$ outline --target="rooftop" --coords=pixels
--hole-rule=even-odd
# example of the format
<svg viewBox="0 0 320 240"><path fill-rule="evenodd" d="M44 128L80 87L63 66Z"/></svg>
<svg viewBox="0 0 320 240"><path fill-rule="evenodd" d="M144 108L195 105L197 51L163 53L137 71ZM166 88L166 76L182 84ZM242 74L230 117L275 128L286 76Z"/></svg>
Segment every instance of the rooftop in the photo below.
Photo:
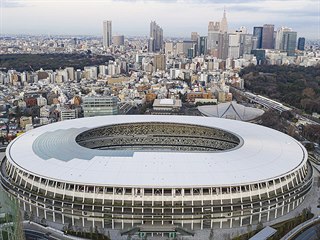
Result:
<svg viewBox="0 0 320 240"><path fill-rule="evenodd" d="M217 118L176 116L117 115L69 120L48 125L32 130L15 139L8 147L6 152L7 158L21 168L38 175L57 180L69 182L116 186L174 187L212 186L221 185L227 186L250 183L271 179L285 175L300 168L307 160L306 150L294 139L280 132L257 125L238 121ZM76 141L76 137L87 130L109 125L150 122L190 124L221 129L241 137L243 143L240 147L221 152L154 151L101 150L82 147Z"/></svg>

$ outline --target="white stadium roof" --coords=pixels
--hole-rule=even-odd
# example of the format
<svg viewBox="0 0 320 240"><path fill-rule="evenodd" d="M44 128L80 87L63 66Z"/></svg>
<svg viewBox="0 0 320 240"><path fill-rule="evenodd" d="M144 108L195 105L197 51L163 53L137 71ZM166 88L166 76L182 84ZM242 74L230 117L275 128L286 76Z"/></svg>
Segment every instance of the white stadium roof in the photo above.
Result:
<svg viewBox="0 0 320 240"><path fill-rule="evenodd" d="M261 109L251 107L247 107L237 103L234 101L232 102L220 103L217 105L209 105L199 106L198 109L202 114L209 117L213 117L226 118L240 120L245 121L249 121L254 119L262 115L265 112Z"/></svg>
<svg viewBox="0 0 320 240"><path fill-rule="evenodd" d="M280 132L257 125L238 121L217 118L176 116L117 115L100 117L84 118L60 122L37 128L26 133L17 138L8 146L6 154L8 159L24 170L31 173L60 181L84 184L119 186L164 187L228 186L252 183L275 178L289 173L303 166L307 159L307 154L304 148L294 139ZM85 148L79 145L75 140L76 136L89 129L109 125L125 123L137 123L140 122L163 122L191 124L223 129L242 137L243 143L240 147L228 151L214 152L143 151L120 151L113 155L110 151Z"/></svg>

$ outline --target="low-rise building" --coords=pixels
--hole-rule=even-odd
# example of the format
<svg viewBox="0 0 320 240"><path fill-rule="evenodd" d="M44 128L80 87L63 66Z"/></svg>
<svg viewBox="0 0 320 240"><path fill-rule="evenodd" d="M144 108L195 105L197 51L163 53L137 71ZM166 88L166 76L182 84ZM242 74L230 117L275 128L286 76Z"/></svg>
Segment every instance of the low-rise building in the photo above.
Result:
<svg viewBox="0 0 320 240"><path fill-rule="evenodd" d="M118 100L116 97L106 96L87 96L83 98L83 107L84 117L100 116L109 115L114 115L118 114Z"/></svg>
<svg viewBox="0 0 320 240"><path fill-rule="evenodd" d="M163 112L167 114L173 112L179 112L181 107L182 107L182 103L180 99L155 99L153 105L153 110L157 112Z"/></svg>

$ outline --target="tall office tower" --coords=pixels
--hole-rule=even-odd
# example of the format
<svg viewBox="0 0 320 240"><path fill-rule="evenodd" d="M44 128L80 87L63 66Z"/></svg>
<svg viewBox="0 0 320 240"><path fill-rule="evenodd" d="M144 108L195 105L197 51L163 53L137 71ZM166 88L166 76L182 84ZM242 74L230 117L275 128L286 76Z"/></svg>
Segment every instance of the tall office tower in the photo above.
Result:
<svg viewBox="0 0 320 240"><path fill-rule="evenodd" d="M221 33L219 37L219 53L218 58L226 60L228 56L229 44L229 37L227 32L223 33Z"/></svg>
<svg viewBox="0 0 320 240"><path fill-rule="evenodd" d="M278 29L276 33L275 48L275 49L279 50L283 50L282 41L284 32L288 32L292 31L292 29L287 27L282 27L278 28Z"/></svg>
<svg viewBox="0 0 320 240"><path fill-rule="evenodd" d="M153 38L149 38L148 41L148 52L154 52L155 50L155 39Z"/></svg>
<svg viewBox="0 0 320 240"><path fill-rule="evenodd" d="M257 37L252 35L252 50L253 50L257 49L258 42L258 38Z"/></svg>
<svg viewBox="0 0 320 240"><path fill-rule="evenodd" d="M192 32L191 35L191 41L197 42L198 40L199 35L198 34L197 32Z"/></svg>
<svg viewBox="0 0 320 240"><path fill-rule="evenodd" d="M297 42L297 32L291 31L289 32L284 32L283 35L282 43L283 49L284 50L288 53L288 56L294 56Z"/></svg>
<svg viewBox="0 0 320 240"><path fill-rule="evenodd" d="M111 47L112 41L112 21L103 21L103 45L105 49L109 47L110 45Z"/></svg>
<svg viewBox="0 0 320 240"><path fill-rule="evenodd" d="M216 57L218 57L219 53L219 49L221 48L222 43L220 38L221 38L220 26L220 22L209 22L208 28L207 47L209 53L210 51L210 54Z"/></svg>
<svg viewBox="0 0 320 240"><path fill-rule="evenodd" d="M257 38L257 42L256 49L261 49L262 47L262 37L263 27L254 27L253 30L253 36Z"/></svg>
<svg viewBox="0 0 320 240"><path fill-rule="evenodd" d="M188 54L189 51L190 53L189 49L193 49L192 51L194 56L196 53L196 42L188 40L184 40L183 43L183 54L187 56Z"/></svg>
<svg viewBox="0 0 320 240"><path fill-rule="evenodd" d="M150 39L152 38L154 40L153 44L153 50L151 51L160 51L163 47L163 30L155 21L151 21L150 26Z"/></svg>
<svg viewBox="0 0 320 240"><path fill-rule="evenodd" d="M265 49L273 49L274 47L274 25L272 24L265 24L263 25L262 38L262 48Z"/></svg>
<svg viewBox="0 0 320 240"><path fill-rule="evenodd" d="M200 38L199 36L198 43L198 55L205 55L207 52L207 37L205 36L201 36Z"/></svg>
<svg viewBox="0 0 320 240"><path fill-rule="evenodd" d="M226 15L226 10L224 10L223 17L220 24L220 29L222 33L228 32L228 25Z"/></svg>
<svg viewBox="0 0 320 240"><path fill-rule="evenodd" d="M124 44L124 35L115 35L117 36L113 36L112 39L112 43L117 46L123 46Z"/></svg>
<svg viewBox="0 0 320 240"><path fill-rule="evenodd" d="M228 53L228 58L232 58L235 59L239 58L240 50L240 34L235 33L232 33L228 34Z"/></svg>
<svg viewBox="0 0 320 240"><path fill-rule="evenodd" d="M298 40L298 45L297 49L301 51L304 51L305 49L305 38L303 37L299 37Z"/></svg>
<svg viewBox="0 0 320 240"><path fill-rule="evenodd" d="M242 34L241 32L240 37L240 44L239 55L242 56L245 54L250 54L252 49L253 49L253 36L250 34Z"/></svg>

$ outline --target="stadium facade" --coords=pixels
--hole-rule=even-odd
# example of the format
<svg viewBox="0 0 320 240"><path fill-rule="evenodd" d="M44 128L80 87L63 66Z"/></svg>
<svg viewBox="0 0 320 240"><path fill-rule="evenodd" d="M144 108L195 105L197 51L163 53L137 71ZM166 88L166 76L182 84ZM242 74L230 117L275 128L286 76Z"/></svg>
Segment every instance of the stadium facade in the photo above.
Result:
<svg viewBox="0 0 320 240"><path fill-rule="evenodd" d="M164 116L142 116L112 116L85 118L59 122L32 130L17 138L8 146L5 157L1 163L1 184L5 190L18 199L23 209L36 217L47 221L76 226L119 229L128 229L138 226L173 226L190 230L209 228L229 228L269 221L282 216L292 211L301 203L312 186L312 167L307 161L307 153L303 146L293 138L271 129L248 123L225 119L198 117Z"/></svg>

